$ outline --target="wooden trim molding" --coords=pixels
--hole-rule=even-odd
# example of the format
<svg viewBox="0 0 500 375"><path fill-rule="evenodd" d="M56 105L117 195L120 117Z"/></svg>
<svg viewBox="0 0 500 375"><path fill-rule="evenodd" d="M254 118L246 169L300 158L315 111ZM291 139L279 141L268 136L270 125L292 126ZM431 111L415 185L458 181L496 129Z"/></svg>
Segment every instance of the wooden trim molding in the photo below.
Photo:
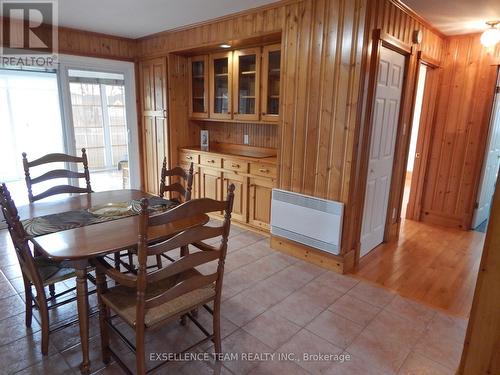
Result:
<svg viewBox="0 0 500 375"><path fill-rule="evenodd" d="M316 265L343 274L350 272L354 266L354 250L344 255L336 255L312 248L307 246L275 235L271 235L271 247L274 249Z"/></svg>
<svg viewBox="0 0 500 375"><path fill-rule="evenodd" d="M500 288L500 230L500 184L497 184L483 250L475 292L460 365L457 374L462 375L487 375L500 373L500 358L499 354L500 348L500 300L497 293Z"/></svg>

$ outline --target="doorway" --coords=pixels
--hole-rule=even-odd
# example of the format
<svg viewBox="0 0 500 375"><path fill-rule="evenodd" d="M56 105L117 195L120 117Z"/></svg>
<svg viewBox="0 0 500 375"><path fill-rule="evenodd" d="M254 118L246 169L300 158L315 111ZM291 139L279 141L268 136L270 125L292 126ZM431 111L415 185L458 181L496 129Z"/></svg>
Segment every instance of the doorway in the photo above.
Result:
<svg viewBox="0 0 500 375"><path fill-rule="evenodd" d="M493 196L495 189L500 163L500 68L499 70L493 107L490 119L490 125L480 182L472 223L472 228L484 232L486 231L487 224Z"/></svg>
<svg viewBox="0 0 500 375"><path fill-rule="evenodd" d="M361 240L360 257L364 256L384 241L389 198L394 160L396 137L399 122L401 102L404 85L406 57L402 54L381 45L379 53L379 59L372 120L372 129L370 143L367 178L363 213L361 233Z"/></svg>
<svg viewBox="0 0 500 375"><path fill-rule="evenodd" d="M83 148L87 149L90 171L92 175L92 185L94 190L99 191L107 190L126 189L130 188L129 167L129 155L128 132L125 101L125 88L123 74L70 69L68 73L74 136L74 146L77 151Z"/></svg>
<svg viewBox="0 0 500 375"><path fill-rule="evenodd" d="M414 170L415 170L416 162L419 162L422 156L420 150L422 146L418 141L421 128L420 126L421 122L424 95L428 68L425 64L421 63L420 62L418 70L418 75L413 114L407 164L404 183L403 200L401 210L401 219L407 218L407 209L409 204ZM418 181L416 177L414 181Z"/></svg>

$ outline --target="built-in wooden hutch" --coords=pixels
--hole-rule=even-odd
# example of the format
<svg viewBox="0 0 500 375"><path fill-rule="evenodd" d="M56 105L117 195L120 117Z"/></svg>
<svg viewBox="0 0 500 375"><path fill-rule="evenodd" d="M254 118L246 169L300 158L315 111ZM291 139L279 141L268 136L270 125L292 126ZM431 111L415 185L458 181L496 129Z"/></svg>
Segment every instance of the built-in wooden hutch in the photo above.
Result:
<svg viewBox="0 0 500 375"><path fill-rule="evenodd" d="M279 34L272 34L261 38L196 49L176 51L167 57L141 61L139 68L141 86L144 130L143 146L146 151L144 159L144 179L147 191L157 193L158 174L164 157L170 158L169 165L179 165L187 169L192 161L195 174L193 192L194 198L207 197L222 200L230 183L236 186L233 213L233 220L252 229L268 231L270 223L271 192L277 181L277 128L279 124L281 72L281 43ZM200 148L200 130L209 130L210 146L208 150ZM182 129L189 134L176 145L170 141L181 137L170 137L167 129L177 133ZM168 91L170 107L164 105L163 94ZM173 78L173 60L180 73ZM167 82L165 65L168 65L169 78ZM170 149L170 155L164 153L164 149ZM170 126L165 126L164 121L168 121ZM171 144L165 144L167 138Z"/></svg>

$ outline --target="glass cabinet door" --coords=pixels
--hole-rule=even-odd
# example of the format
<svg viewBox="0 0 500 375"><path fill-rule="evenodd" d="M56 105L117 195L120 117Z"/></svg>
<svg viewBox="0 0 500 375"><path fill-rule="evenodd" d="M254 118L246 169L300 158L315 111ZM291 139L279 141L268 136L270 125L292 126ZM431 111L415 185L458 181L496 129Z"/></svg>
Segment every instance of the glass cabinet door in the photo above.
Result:
<svg viewBox="0 0 500 375"><path fill-rule="evenodd" d="M279 116L280 96L280 86L281 64L281 47L278 43L277 45L264 46L263 51L263 85L262 108L262 121L278 121Z"/></svg>
<svg viewBox="0 0 500 375"><path fill-rule="evenodd" d="M248 49L235 51L233 56L234 64L234 92L235 98L233 104L233 118L243 120L259 120L260 94L260 48L252 48Z"/></svg>
<svg viewBox="0 0 500 375"><path fill-rule="evenodd" d="M189 113L191 118L208 118L208 102L207 98L208 94L208 73L207 69L208 65L208 56L198 56L189 58L190 74L190 104Z"/></svg>
<svg viewBox="0 0 500 375"><path fill-rule="evenodd" d="M232 52L220 53L210 55L211 91L212 97L210 105L210 118L229 119L232 117L231 108L231 97L232 71L231 58Z"/></svg>

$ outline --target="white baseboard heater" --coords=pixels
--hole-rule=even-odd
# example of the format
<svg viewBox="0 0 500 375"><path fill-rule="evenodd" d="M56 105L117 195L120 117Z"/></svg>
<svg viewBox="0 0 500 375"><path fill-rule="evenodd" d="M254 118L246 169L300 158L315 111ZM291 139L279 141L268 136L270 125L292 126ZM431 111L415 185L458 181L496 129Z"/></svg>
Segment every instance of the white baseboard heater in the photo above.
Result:
<svg viewBox="0 0 500 375"><path fill-rule="evenodd" d="M339 254L342 229L343 213L344 206L343 203L318 198L278 189L273 189L272 195L271 218L271 233L275 235L324 251L334 254Z"/></svg>

